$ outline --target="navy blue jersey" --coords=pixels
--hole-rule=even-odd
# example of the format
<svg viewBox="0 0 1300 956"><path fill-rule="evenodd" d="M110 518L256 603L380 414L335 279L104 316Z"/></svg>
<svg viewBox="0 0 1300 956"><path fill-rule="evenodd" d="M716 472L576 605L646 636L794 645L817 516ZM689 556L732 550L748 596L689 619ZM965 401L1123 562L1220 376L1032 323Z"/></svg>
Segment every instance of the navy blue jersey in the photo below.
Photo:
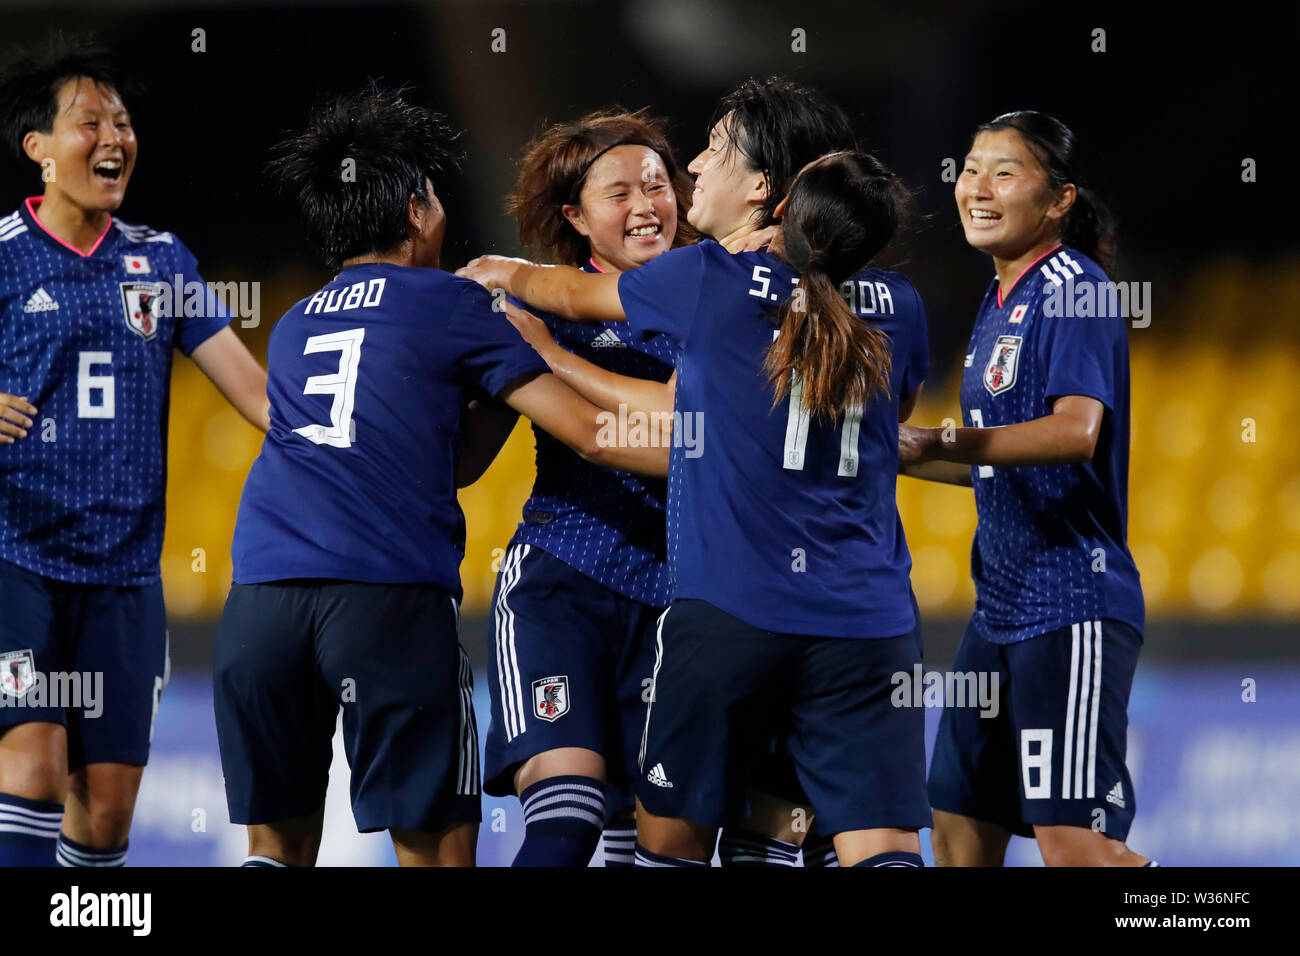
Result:
<svg viewBox="0 0 1300 956"><path fill-rule="evenodd" d="M589 463L548 433L534 425L536 445L536 480L514 540L535 546L614 591L653 607L667 606L671 593L665 542L666 482ZM630 334L625 322L575 323L537 312L561 346L596 365L622 375L666 382L674 370L675 348L667 336L659 335L644 339Z"/></svg>
<svg viewBox="0 0 1300 956"><path fill-rule="evenodd" d="M977 593L974 621L982 636L999 643L1012 643L1083 621L1109 617L1143 630L1144 607L1138 573L1126 542L1129 439L1129 362L1125 318L1103 292L1109 281L1101 267L1077 250L1058 247L1027 268L1004 299L996 277L985 294L970 342L962 383L961 402L967 426L989 427L1029 421L1051 414L1056 398L1072 395L1092 397L1106 406L1093 458L1086 463L1014 468L974 467L972 475L979 519L972 551L972 571ZM1083 309L1085 295L1095 304Z"/></svg>
<svg viewBox="0 0 1300 956"><path fill-rule="evenodd" d="M459 597L465 527L456 496L454 470L466 393L479 387L494 395L522 376L548 369L500 313L493 313L490 295L477 284L438 270L366 263L345 269L330 283L290 308L273 329L268 348L268 391L271 427L242 494L233 542L234 580L241 584L310 577L377 583L433 583Z"/></svg>
<svg viewBox="0 0 1300 956"><path fill-rule="evenodd" d="M636 334L667 333L680 348L675 410L698 431L695 448L674 439L669 480L668 539L675 598L700 598L753 626L780 632L838 637L883 638L908 633L915 624L909 589L910 559L895 501L899 399L913 394L929 370L923 306L912 284L900 274L865 269L844 286L852 308L891 336L893 360L889 399L876 395L862 411L835 422L811 417L788 398L772 409L772 390L761 365L777 333L776 304L790 295L798 274L781 259L766 252L732 255L712 240L670 252L620 277L619 298Z"/></svg>
<svg viewBox="0 0 1300 956"><path fill-rule="evenodd" d="M84 255L49 232L35 215L41 199L32 198L0 222L0 391L29 398L38 411L28 436L0 449L0 558L52 579L96 585L139 586L157 583L164 530L167 421L173 349L188 353L228 324L229 314L200 278L194 256L174 235L112 219L92 251Z"/></svg>

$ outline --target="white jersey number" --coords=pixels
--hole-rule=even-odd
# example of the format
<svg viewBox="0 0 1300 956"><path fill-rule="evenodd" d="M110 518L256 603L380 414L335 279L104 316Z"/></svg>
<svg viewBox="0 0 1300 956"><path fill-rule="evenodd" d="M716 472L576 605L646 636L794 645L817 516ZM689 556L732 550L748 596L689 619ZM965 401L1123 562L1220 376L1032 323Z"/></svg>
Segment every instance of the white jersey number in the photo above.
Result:
<svg viewBox="0 0 1300 956"><path fill-rule="evenodd" d="M792 373L783 462L783 469L800 471L804 469L806 445L810 423L810 413L802 403L802 381L796 373ZM863 406L859 403L853 403L845 415L841 431L840 454L837 475L841 477L857 477L859 464L858 442ZM774 341L779 334L777 329L773 335Z"/></svg>
<svg viewBox="0 0 1300 956"><path fill-rule="evenodd" d="M311 424L292 430L298 434L317 444L341 448L349 448L354 440L352 421L358 367L365 328L347 330L308 337L303 355L327 351L340 351L338 372L332 374L309 376L303 391L305 395L327 394L333 396L330 425Z"/></svg>
<svg viewBox="0 0 1300 956"><path fill-rule="evenodd" d="M979 428L985 427L982 416L982 410L972 408L969 412L970 418L973 426ZM977 466L977 478L987 478L992 476L993 472L992 466L984 465Z"/></svg>
<svg viewBox="0 0 1300 956"><path fill-rule="evenodd" d="M108 365L111 371L112 352L104 351L81 351L79 355L78 380L77 392L78 398L78 418L111 419L115 417L115 399L114 378L112 374L90 374L93 366ZM100 390L101 396L99 404L92 403L92 390Z"/></svg>

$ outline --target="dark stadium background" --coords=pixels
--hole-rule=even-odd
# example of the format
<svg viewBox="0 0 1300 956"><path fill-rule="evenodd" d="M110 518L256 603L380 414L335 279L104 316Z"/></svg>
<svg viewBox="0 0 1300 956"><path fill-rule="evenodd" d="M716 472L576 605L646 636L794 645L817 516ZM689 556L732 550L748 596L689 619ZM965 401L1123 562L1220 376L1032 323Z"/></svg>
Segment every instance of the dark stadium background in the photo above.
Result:
<svg viewBox="0 0 1300 956"><path fill-rule="evenodd" d="M261 324L239 333L262 356L270 326L285 307L329 277L303 244L288 207L271 194L261 171L268 147L322 98L374 77L414 86L414 97L447 113L465 132L466 170L442 196L450 217L444 265L453 269L479 251L519 252L501 202L522 146L543 124L615 102L667 115L682 164L701 146L716 99L745 77L782 73L815 85L852 112L864 141L917 190L917 222L903 255L929 310L934 371L915 421L933 424L954 413L961 358L992 265L965 245L941 174L945 158L960 160L974 125L1010 108L1041 108L1066 120L1090 149L1094 185L1110 200L1122 226L1116 279L1152 284L1152 324L1132 332L1134 433L1130 505L1131 538L1148 594L1149 626L1131 709L1132 758L1140 808L1130 843L1167 863L1300 863L1300 676L1295 639L1300 618L1300 448L1293 421L1300 374L1300 242L1296 237L1297 191L1282 148L1295 97L1295 12L1192 17L1185 6L1141 12L1129 5L800 3L771 0L674 0L667 2L173 3L0 2L0 49L42 40L50 30L93 31L113 46L146 88L130 100L142 149L122 217L177 232L196 253L207 279L261 283ZM133 863L230 864L242 855L242 833L227 825L207 680L212 634L229 582L229 541L241 484L259 442L188 362L178 360L173 394L168 525L164 562L174 664L132 837ZM947 668L973 597L965 566L975 517L968 492L901 481L899 492L925 618L928 668ZM521 427L489 475L462 496L469 526L463 641L479 666L478 699L485 706L486 605L494 572L531 481L531 436ZM338 750L322 863L387 862L384 836L357 837L346 804L345 765ZM480 862L507 861L522 834L514 802L486 800ZM3 210L40 186L35 168L6 157L0 175ZM1032 844L1016 840L1014 861L1037 864ZM806 53L791 52L793 29L806 30ZM1258 182L1243 182L1244 159L1255 160ZM505 30L506 52L490 51L496 28ZM1094 28L1105 29L1106 52L1093 52Z"/></svg>

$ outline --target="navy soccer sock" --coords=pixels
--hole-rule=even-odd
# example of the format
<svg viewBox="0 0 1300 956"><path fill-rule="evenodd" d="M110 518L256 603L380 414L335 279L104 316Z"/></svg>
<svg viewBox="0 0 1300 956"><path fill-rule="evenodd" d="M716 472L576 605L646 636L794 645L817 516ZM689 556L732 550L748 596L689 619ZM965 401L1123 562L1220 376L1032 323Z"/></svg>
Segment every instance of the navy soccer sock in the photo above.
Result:
<svg viewBox="0 0 1300 956"><path fill-rule="evenodd" d="M269 857L263 856L247 856L240 867L272 867L287 868L287 864Z"/></svg>
<svg viewBox="0 0 1300 956"><path fill-rule="evenodd" d="M13 866L56 866L56 845L59 837L64 808L63 804L47 801L33 800L0 792L0 867Z"/></svg>
<svg viewBox="0 0 1300 956"><path fill-rule="evenodd" d="M548 866L579 867L588 865L598 843L604 820L604 783L596 779L577 775L547 778L525 789L520 796L525 818L525 838L512 864L516 867Z"/></svg>
<svg viewBox="0 0 1300 956"><path fill-rule="evenodd" d="M717 847L722 867L796 867L799 854L798 846L755 832L735 827L727 827L723 831Z"/></svg>
<svg viewBox="0 0 1300 956"><path fill-rule="evenodd" d="M65 867L119 867L124 866L129 844L124 844L120 847L104 849L88 846L72 840L60 833L56 852L58 865Z"/></svg>
<svg viewBox="0 0 1300 956"><path fill-rule="evenodd" d="M923 867L924 863L920 854L900 851L893 851L875 855L857 863L853 867Z"/></svg>
<svg viewBox="0 0 1300 956"><path fill-rule="evenodd" d="M636 833L635 818L631 816L618 816L605 827L602 836L602 843L604 855L604 866L609 867L634 867L635 855Z"/></svg>
<svg viewBox="0 0 1300 956"><path fill-rule="evenodd" d="M640 867L709 867L709 862L684 859L657 854L649 851L637 842L635 849L635 866Z"/></svg>

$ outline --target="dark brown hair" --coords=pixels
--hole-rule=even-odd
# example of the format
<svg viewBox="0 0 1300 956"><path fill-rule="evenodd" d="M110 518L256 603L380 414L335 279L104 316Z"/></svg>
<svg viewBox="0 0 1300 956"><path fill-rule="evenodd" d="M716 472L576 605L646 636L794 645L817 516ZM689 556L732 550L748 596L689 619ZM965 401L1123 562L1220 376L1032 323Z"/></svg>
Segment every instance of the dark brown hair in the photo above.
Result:
<svg viewBox="0 0 1300 956"><path fill-rule="evenodd" d="M782 224L783 257L801 274L795 293L778 307L779 333L763 364L775 391L774 407L791 391L793 379L799 382L803 407L814 415L840 418L853 406L863 407L880 389L890 395L891 345L888 335L849 308L840 292L840 284L862 268L891 240L911 198L900 180L873 156L859 152L830 153L802 170L792 185Z"/></svg>
<svg viewBox="0 0 1300 956"><path fill-rule="evenodd" d="M587 173L600 155L619 145L642 145L654 151L662 159L677 200L678 220L673 247L692 244L699 238L685 219L693 189L689 177L679 167L664 132L665 120L649 116L645 108L631 113L617 106L590 113L575 121L550 126L527 146L514 187L505 206L518 223L520 240L527 249L555 262L578 265L590 258L589 240L578 232L563 214L563 206L578 204Z"/></svg>

